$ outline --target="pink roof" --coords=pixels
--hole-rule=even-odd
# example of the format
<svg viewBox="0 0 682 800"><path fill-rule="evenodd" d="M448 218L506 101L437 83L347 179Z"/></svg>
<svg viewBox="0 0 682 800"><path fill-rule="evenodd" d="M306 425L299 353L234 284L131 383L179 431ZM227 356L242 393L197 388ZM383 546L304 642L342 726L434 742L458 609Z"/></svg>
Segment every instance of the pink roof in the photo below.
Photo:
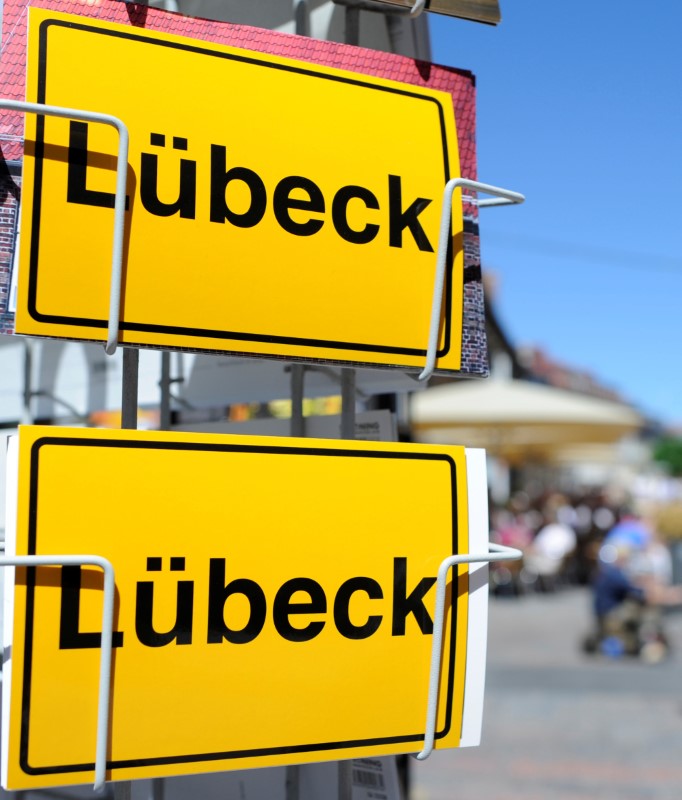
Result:
<svg viewBox="0 0 682 800"><path fill-rule="evenodd" d="M26 38L27 6L33 6L192 38L316 63L448 92L453 96L462 176L476 179L475 124L475 82L471 72L420 62L406 57L353 46L276 32L254 27L188 17L154 8L112 0L100 0L91 4L85 0L4 0L2 47L0 54L0 96L10 99L25 100ZM23 114L4 111L0 113L0 143L5 160L20 159L23 153Z"/></svg>

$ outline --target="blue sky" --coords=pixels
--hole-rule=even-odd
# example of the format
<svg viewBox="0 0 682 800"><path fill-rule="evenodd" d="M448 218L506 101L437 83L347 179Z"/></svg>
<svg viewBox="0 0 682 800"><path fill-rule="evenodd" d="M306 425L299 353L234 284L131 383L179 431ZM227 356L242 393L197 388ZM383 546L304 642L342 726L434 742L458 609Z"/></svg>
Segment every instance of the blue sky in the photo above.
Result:
<svg viewBox="0 0 682 800"><path fill-rule="evenodd" d="M429 14L434 62L470 69L477 77L479 180L525 193L523 206L485 209L481 214L482 267L498 276L495 310L514 345L539 344L555 359L590 372L642 410L665 423L682 425L682 47L682 1L668 0L650 4L637 0L604 0L600 2L501 0L502 22L496 27Z"/></svg>

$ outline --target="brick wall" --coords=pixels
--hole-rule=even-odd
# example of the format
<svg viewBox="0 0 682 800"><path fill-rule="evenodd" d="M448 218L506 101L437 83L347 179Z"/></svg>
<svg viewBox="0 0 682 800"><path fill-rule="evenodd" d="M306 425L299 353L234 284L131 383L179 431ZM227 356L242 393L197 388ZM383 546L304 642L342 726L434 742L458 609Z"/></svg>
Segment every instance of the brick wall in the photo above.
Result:
<svg viewBox="0 0 682 800"><path fill-rule="evenodd" d="M464 277L463 300L462 357L462 371L472 375L485 377L489 374L485 309L480 258L480 243L477 217L464 216Z"/></svg>
<svg viewBox="0 0 682 800"><path fill-rule="evenodd" d="M14 332L14 314L8 312L8 306L18 211L18 206L20 179L20 164L16 162L6 162L0 159L0 334L10 334Z"/></svg>

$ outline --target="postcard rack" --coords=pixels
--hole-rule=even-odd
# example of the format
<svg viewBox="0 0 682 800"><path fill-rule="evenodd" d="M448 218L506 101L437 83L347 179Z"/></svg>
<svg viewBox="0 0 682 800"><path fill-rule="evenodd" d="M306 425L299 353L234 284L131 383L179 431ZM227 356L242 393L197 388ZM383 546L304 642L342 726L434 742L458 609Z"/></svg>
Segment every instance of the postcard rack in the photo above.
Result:
<svg viewBox="0 0 682 800"><path fill-rule="evenodd" d="M89 121L114 127L118 133L118 146L107 339L104 349L110 357L118 349L124 253L126 190L129 134L125 123L116 117L87 111L5 99L0 99L0 108L57 117ZM104 581L97 723L95 735L94 788L98 792L104 788L107 776L107 752L109 744L109 718L111 702L111 673L115 578L113 565L99 555L78 555L0 557L0 567L22 567L88 565L103 569ZM490 195L492 199L478 201L479 207L522 203L525 198L521 194L488 184L455 177L444 186L426 356L423 370L416 376L418 381L425 382L431 377L435 369L446 274L454 193L462 189ZM451 569L460 565L518 559L523 555L517 549L490 544L487 552L457 555L446 558L440 565L436 585L436 599L423 748L415 757L421 761L433 751L442 665L443 635L448 577ZM138 349L123 346L122 428L137 428L137 403ZM355 369L341 367L341 438L355 439ZM295 362L291 367L291 390L292 400L291 435L304 436L303 411L305 364ZM298 790L294 766L287 788L287 800L295 800ZM130 781L115 783L115 793L120 800L130 794ZM170 379L161 382L163 405L169 405ZM340 784L348 789L350 781L341 779ZM339 800L348 800L343 789Z"/></svg>

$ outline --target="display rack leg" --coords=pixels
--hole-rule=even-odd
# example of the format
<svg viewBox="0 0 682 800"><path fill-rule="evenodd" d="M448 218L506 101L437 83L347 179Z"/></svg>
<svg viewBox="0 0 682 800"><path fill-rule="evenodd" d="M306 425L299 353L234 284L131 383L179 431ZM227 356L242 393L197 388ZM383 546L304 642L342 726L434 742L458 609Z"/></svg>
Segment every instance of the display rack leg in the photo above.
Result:
<svg viewBox="0 0 682 800"><path fill-rule="evenodd" d="M156 778L151 780L151 785L150 800L164 800L165 794L165 778Z"/></svg>
<svg viewBox="0 0 682 800"><path fill-rule="evenodd" d="M342 402L341 419L341 439L355 439L355 413L356 391L356 369L348 368L341 369L341 398Z"/></svg>
<svg viewBox="0 0 682 800"><path fill-rule="evenodd" d="M309 29L308 6L307 0L294 0L294 10L295 32L297 35L306 36L310 35Z"/></svg>
<svg viewBox="0 0 682 800"><path fill-rule="evenodd" d="M159 429L163 431L170 430L171 416L171 394L170 390L171 384L171 353L165 351L161 353L161 372L159 384L160 390L160 396Z"/></svg>
<svg viewBox="0 0 682 800"><path fill-rule="evenodd" d="M355 439L356 434L355 417L356 393L356 370L351 368L342 368L341 373L341 439ZM338 800L352 800L352 760L338 761Z"/></svg>
<svg viewBox="0 0 682 800"><path fill-rule="evenodd" d="M342 368L341 373L341 397L342 401L341 418L341 439L355 439L356 371L351 368ZM291 398L292 406L290 436L305 436L305 428L303 411L305 366L300 364L291 364ZM338 762L338 800L352 800L352 760ZM285 794L286 800L298 800L300 793L300 766L294 765L286 768L286 785Z"/></svg>
<svg viewBox="0 0 682 800"><path fill-rule="evenodd" d="M291 399L292 407L291 411L290 432L291 436L301 437L305 436L305 423L303 411L305 366L301 364L292 364L290 372L291 388Z"/></svg>
<svg viewBox="0 0 682 800"><path fill-rule="evenodd" d="M344 39L345 43L357 46L359 44L360 32L360 9L353 7L346 7L345 12L345 32Z"/></svg>
<svg viewBox="0 0 682 800"><path fill-rule="evenodd" d="M297 765L293 765L286 768L285 788L285 800L299 800L300 792L300 771L301 767Z"/></svg>
<svg viewBox="0 0 682 800"><path fill-rule="evenodd" d="M119 781L114 783L114 800L131 800L132 796L132 781Z"/></svg>
<svg viewBox="0 0 682 800"><path fill-rule="evenodd" d="M28 339L24 339L24 382L23 393L22 414L21 418L22 424L28 425L33 424L32 406L33 390L32 386L33 366L33 342Z"/></svg>
<svg viewBox="0 0 682 800"><path fill-rule="evenodd" d="M121 427L124 429L137 429L138 397L139 351L131 348L124 348L123 353L122 384L122 414Z"/></svg>
<svg viewBox="0 0 682 800"><path fill-rule="evenodd" d="M305 423L303 411L305 368L303 364L293 363L290 368L291 403L290 436L305 437ZM300 767L296 765L286 767L285 800L298 800L300 793Z"/></svg>
<svg viewBox="0 0 682 800"><path fill-rule="evenodd" d="M338 800L352 800L352 761L350 760L338 762L339 769L338 772Z"/></svg>
<svg viewBox="0 0 682 800"><path fill-rule="evenodd" d="M124 348L123 353L122 386L122 404L121 425L122 429L137 429L138 403L139 353L138 349ZM114 800L132 800L132 781L119 781L114 783Z"/></svg>

